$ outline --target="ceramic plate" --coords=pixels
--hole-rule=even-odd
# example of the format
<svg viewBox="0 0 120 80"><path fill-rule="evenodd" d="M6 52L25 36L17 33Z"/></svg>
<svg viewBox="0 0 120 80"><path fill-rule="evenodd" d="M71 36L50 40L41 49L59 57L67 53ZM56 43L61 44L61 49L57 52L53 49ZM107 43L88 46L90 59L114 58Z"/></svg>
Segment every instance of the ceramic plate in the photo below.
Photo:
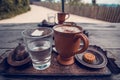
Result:
<svg viewBox="0 0 120 80"><path fill-rule="evenodd" d="M98 50L91 47L89 47L88 50L87 50L83 53L75 55L76 60L81 64L87 67L92 68L97 68L95 69L100 68L102 68L106 66L107 64L107 59L105 55L103 55L105 54L101 52L103 51L98 51ZM83 55L86 53L91 53L95 55L96 59L93 63L88 63L83 60Z"/></svg>

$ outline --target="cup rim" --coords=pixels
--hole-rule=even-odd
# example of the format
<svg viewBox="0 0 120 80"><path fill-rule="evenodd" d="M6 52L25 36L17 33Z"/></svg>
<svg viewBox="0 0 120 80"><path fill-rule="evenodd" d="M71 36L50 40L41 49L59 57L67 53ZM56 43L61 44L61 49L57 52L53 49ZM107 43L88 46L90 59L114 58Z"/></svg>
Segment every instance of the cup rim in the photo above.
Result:
<svg viewBox="0 0 120 80"><path fill-rule="evenodd" d="M71 13L61 12L56 13L59 14L69 14Z"/></svg>
<svg viewBox="0 0 120 80"><path fill-rule="evenodd" d="M56 27L65 26L72 26L70 25L58 24L60 25L55 25L53 28L53 30L60 33L69 34L75 34L83 32L83 28L79 26L73 26L78 28L82 31L78 32L70 33L66 33L55 30Z"/></svg>
<svg viewBox="0 0 120 80"><path fill-rule="evenodd" d="M43 38L47 37L54 34L52 33L54 32L52 28L46 27L38 27L40 28L36 28L26 29L21 32L22 36L28 38ZM30 36L25 34L26 31L30 30L34 30L37 29L35 30L40 29L42 28L45 29L49 29L50 31L50 33L46 35L38 36Z"/></svg>

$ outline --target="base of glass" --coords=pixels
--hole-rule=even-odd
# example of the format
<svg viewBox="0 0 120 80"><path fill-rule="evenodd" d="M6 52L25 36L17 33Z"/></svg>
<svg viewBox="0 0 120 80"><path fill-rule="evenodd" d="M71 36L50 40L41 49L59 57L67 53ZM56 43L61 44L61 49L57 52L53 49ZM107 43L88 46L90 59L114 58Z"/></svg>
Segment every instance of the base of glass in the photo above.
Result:
<svg viewBox="0 0 120 80"><path fill-rule="evenodd" d="M50 65L50 61L45 64L41 64L43 65L40 64L35 65L37 64L33 64L33 67L38 70L43 70L47 69Z"/></svg>

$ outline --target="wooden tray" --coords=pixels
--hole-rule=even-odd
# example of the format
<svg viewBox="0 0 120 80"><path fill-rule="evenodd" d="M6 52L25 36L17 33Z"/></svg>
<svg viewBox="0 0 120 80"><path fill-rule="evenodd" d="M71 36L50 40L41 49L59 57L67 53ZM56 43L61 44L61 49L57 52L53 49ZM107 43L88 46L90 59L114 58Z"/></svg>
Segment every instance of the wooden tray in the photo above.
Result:
<svg viewBox="0 0 120 80"><path fill-rule="evenodd" d="M13 67L8 64L6 60L7 59L3 60L3 61L0 65L0 71L2 75L13 75L28 76L106 76L111 75L111 73L107 66L103 67L105 68L97 69L92 69L85 67L84 66L79 64L79 62L75 61L76 62L72 65L68 66L64 66L59 64L56 59L57 55L55 52L52 52L52 61L50 67L48 69L40 71L39 70L35 70L32 66L31 62L23 66L17 67Z"/></svg>

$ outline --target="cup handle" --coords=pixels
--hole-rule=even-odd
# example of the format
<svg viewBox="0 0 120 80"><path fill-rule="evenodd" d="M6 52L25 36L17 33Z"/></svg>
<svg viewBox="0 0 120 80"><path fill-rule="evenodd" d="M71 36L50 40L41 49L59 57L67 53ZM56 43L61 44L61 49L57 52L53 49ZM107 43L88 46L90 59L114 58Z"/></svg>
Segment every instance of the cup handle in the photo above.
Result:
<svg viewBox="0 0 120 80"><path fill-rule="evenodd" d="M75 51L76 54L84 52L88 47L89 45L89 41L86 35L82 33L78 34L76 34L75 37L75 39L79 39L80 38L83 42L84 46L83 44L83 48L76 52Z"/></svg>
<svg viewBox="0 0 120 80"><path fill-rule="evenodd" d="M70 14L68 13L66 13L67 17L64 19L67 20L70 16Z"/></svg>

